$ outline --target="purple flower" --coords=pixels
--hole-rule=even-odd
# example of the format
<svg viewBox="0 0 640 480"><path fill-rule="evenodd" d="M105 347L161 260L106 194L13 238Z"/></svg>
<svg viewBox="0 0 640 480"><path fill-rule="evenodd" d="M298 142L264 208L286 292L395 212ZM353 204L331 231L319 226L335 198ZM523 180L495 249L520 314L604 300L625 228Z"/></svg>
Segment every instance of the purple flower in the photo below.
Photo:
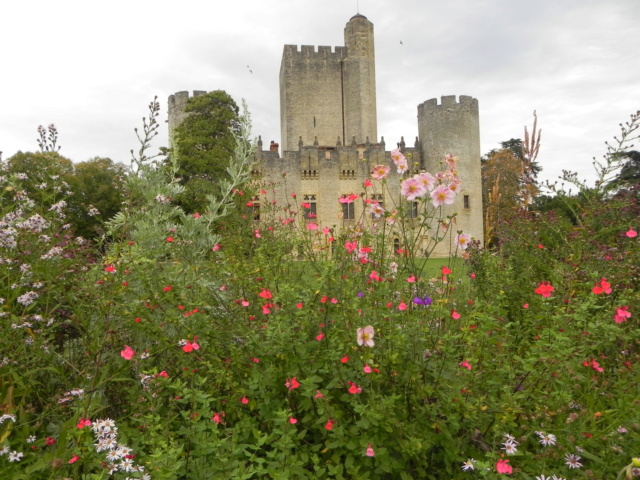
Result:
<svg viewBox="0 0 640 480"><path fill-rule="evenodd" d="M416 297L413 299L413 303L418 305L422 305L427 306L432 304L432 299L427 295L423 297L425 298Z"/></svg>

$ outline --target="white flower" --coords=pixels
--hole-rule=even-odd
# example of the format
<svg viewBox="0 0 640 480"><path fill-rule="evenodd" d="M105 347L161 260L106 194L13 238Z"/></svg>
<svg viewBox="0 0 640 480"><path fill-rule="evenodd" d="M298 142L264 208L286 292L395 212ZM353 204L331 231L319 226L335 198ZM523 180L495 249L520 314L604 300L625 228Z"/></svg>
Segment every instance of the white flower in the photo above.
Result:
<svg viewBox="0 0 640 480"><path fill-rule="evenodd" d="M502 451L503 449L507 455L512 455L516 453L517 452L517 448L515 444L507 442L508 443L503 443Z"/></svg>
<svg viewBox="0 0 640 480"><path fill-rule="evenodd" d="M463 471L476 470L473 464L477 461L474 459L470 458L470 459L463 463L462 467L461 467Z"/></svg>
<svg viewBox="0 0 640 480"><path fill-rule="evenodd" d="M8 457L10 462L17 462L21 460L24 455L22 452L21 452L14 451L10 452Z"/></svg>
<svg viewBox="0 0 640 480"><path fill-rule="evenodd" d="M575 454L566 454L565 457L566 463L569 467L570 468L578 468L582 467L582 464L578 462L581 460L581 457Z"/></svg>
<svg viewBox="0 0 640 480"><path fill-rule="evenodd" d="M536 432L537 434L540 438L539 442L544 446L552 446L556 444L556 436L552 434L545 434L542 432Z"/></svg>
<svg viewBox="0 0 640 480"><path fill-rule="evenodd" d="M35 442L36 440L36 436L32 435L27 438L26 442L30 444Z"/></svg>

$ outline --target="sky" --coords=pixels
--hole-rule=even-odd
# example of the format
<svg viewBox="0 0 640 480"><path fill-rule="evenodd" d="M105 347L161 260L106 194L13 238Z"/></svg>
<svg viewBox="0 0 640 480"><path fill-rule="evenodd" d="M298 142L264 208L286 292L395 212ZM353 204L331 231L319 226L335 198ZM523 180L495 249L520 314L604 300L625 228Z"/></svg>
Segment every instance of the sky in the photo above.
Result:
<svg viewBox="0 0 640 480"><path fill-rule="evenodd" d="M393 0L263 0L217 1L113 0L109 2L23 0L0 3L0 149L5 160L18 151L37 151L37 125L55 124L59 131L60 153L77 163L98 156L129 164L130 150L139 148L133 128L140 128L155 95L161 103L160 128L153 150L167 145L167 96L182 90L225 90L239 103L245 98L251 112L254 136L261 135L266 149L270 140L280 141L279 73L283 44L344 46L343 30L347 21L358 11L373 23L375 33L378 134L384 136L387 146L393 146L403 136L410 146L417 135L417 104L444 95L469 95L479 99L481 150L484 154L510 138L523 138L525 125L531 129L535 109L542 134L538 160L543 169L540 179L554 181L564 169L576 171L586 180L595 178L592 161L606 153L605 141L611 141L633 112L640 110L640 54L637 34L640 0Z"/></svg>

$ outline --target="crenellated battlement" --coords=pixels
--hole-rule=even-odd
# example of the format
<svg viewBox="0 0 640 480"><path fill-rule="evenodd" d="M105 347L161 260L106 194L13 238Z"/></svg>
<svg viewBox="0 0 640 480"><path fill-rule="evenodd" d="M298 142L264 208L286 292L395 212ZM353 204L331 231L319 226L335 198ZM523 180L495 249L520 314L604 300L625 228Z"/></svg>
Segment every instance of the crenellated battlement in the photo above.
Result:
<svg viewBox="0 0 640 480"><path fill-rule="evenodd" d="M188 91L181 91L169 96L168 101L169 108L173 106L184 104L191 98L194 97L206 94L206 91L194 90L191 97Z"/></svg>
<svg viewBox="0 0 640 480"><path fill-rule="evenodd" d="M456 95L449 95L447 96L442 96L439 103L437 98L430 99L418 105L418 115L421 116L426 111L438 109L449 108L466 107L478 112L478 100L470 96L460 94L458 102Z"/></svg>
<svg viewBox="0 0 640 480"><path fill-rule="evenodd" d="M283 57L335 57L340 59L346 57L346 47L342 46L337 46L333 47L329 46L297 45L284 45Z"/></svg>

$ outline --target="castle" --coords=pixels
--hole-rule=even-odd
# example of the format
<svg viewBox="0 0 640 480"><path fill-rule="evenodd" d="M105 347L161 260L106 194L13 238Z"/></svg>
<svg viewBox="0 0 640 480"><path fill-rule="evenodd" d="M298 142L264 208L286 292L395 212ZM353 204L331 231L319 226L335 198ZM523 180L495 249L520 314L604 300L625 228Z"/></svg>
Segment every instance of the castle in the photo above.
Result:
<svg viewBox="0 0 640 480"><path fill-rule="evenodd" d="M335 230L357 227L375 228L385 218L375 218L364 203L344 201L350 195L365 195L364 183L376 165L393 166L390 151L386 151L384 137L378 140L377 131L374 34L373 25L365 16L358 14L349 19L344 31L344 47L285 45L280 69L281 155L278 144L272 141L268 149L263 151L261 138L257 144L255 173L266 184L285 185L275 190L275 199L279 205L286 205L294 192L299 201L309 205L306 216L310 222ZM457 170L462 186L454 204L443 206L443 217L456 214L449 241L441 243L431 254L435 256L446 256L456 231L463 231L482 241L483 229L478 100L462 94L458 100L453 96L430 99L417 106L419 136L411 148L402 140L397 146L408 160L410 173L439 171L446 155L451 154L458 158ZM366 196L387 208L406 209L409 217L418 215L416 202L399 202L401 175L392 167L387 180L388 191L384 192L370 188ZM169 128L170 132L185 118L184 108L189 98L189 92L179 92L169 97ZM424 232L420 243L427 245L430 232ZM401 246L401 238L395 238L394 247ZM194 90L194 97L207 92ZM256 198L255 204L265 200Z"/></svg>

